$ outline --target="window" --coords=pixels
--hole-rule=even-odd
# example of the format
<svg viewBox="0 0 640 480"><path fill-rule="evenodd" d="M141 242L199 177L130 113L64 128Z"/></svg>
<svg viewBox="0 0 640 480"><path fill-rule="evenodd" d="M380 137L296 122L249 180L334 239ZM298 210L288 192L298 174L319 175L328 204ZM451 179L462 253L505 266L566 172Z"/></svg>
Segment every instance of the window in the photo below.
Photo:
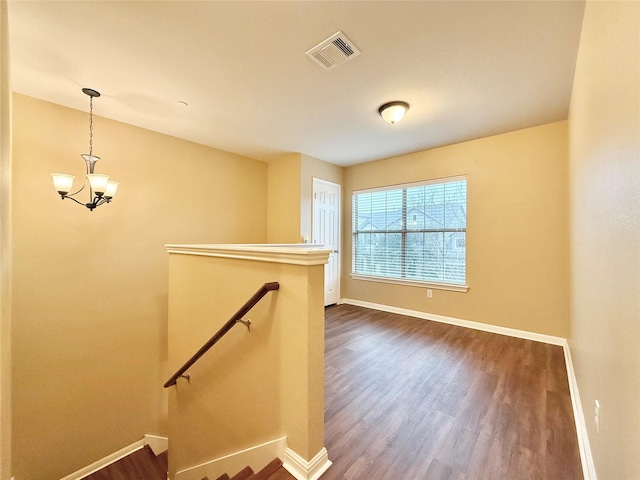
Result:
<svg viewBox="0 0 640 480"><path fill-rule="evenodd" d="M433 283L464 287L466 280L466 223L467 197L465 176L445 179L354 192L352 200L353 217L353 244L352 275L356 277L413 283Z"/></svg>

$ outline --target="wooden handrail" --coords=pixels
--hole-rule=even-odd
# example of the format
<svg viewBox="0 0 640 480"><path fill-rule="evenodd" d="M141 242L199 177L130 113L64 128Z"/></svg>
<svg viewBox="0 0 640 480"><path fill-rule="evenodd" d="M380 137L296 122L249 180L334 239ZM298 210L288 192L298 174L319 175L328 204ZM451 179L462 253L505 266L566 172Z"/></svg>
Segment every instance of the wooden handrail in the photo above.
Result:
<svg viewBox="0 0 640 480"><path fill-rule="evenodd" d="M210 339L179 369L174 374L164 385L164 389L176 384L178 378L184 375L185 372L217 342L237 323L242 322L242 318L250 310L270 291L279 289L279 282L268 282L263 285Z"/></svg>

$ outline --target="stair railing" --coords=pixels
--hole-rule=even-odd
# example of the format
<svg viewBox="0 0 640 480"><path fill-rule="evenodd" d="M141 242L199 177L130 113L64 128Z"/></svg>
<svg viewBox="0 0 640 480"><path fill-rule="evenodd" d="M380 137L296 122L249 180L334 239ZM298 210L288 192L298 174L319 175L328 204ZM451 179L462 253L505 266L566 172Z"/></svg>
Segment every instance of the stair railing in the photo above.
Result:
<svg viewBox="0 0 640 480"><path fill-rule="evenodd" d="M178 369L164 385L164 389L176 384L178 378L183 377L189 378L184 373L217 342L237 323L242 323L250 330L250 320L243 320L243 317L270 291L279 290L279 282L268 282L263 285L206 343L179 369Z"/></svg>

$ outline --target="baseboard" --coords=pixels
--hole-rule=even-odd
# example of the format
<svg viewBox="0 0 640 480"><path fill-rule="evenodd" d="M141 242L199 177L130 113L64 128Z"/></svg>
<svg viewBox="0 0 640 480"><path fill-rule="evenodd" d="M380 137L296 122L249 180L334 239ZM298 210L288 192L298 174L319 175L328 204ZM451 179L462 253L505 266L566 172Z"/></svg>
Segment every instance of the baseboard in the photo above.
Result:
<svg viewBox="0 0 640 480"><path fill-rule="evenodd" d="M206 476L210 478L216 478L225 473L233 475L249 465L256 473L276 457L282 458L285 456L286 444L286 437L282 437L232 454L217 458L212 460L177 472L175 476L175 480L200 480Z"/></svg>
<svg viewBox="0 0 640 480"><path fill-rule="evenodd" d="M316 480L333 464L329 460L326 448L322 448L309 462L305 460L291 449L287 448L285 454L283 465L297 480Z"/></svg>
<svg viewBox="0 0 640 480"><path fill-rule="evenodd" d="M157 455L168 449L168 438L151 435L145 435L145 437L87 466L82 468L71 474L64 477L60 480L80 480L125 457L141 449L146 445L150 446L153 452Z"/></svg>
<svg viewBox="0 0 640 480"><path fill-rule="evenodd" d="M584 413L581 402L576 378L569 346L568 342L565 340L563 347L570 391L580 454L584 478L586 480L597 480L595 466L590 446Z"/></svg>
<svg viewBox="0 0 640 480"><path fill-rule="evenodd" d="M149 445L153 452L156 456L168 450L168 438L154 435L148 435L148 434L144 436L144 444Z"/></svg>
<svg viewBox="0 0 640 480"><path fill-rule="evenodd" d="M145 444L144 439L142 439L117 451L83 468L61 479L62 480L80 480L97 471L144 447Z"/></svg>
<svg viewBox="0 0 640 480"><path fill-rule="evenodd" d="M564 346L566 339L559 337L494 325L477 322L412 310L391 306L344 298L339 303L357 306L424 319L463 327L478 330L530 340L560 346Z"/></svg>

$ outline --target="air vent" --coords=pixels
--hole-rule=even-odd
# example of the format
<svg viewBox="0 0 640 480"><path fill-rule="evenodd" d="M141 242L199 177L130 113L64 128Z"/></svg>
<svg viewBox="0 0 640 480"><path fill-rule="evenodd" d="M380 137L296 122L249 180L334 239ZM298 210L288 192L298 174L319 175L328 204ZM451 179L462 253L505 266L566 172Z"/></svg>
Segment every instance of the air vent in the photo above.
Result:
<svg viewBox="0 0 640 480"><path fill-rule="evenodd" d="M361 53L347 37L340 31L306 52L306 55L312 59L324 69L329 70L357 56Z"/></svg>

